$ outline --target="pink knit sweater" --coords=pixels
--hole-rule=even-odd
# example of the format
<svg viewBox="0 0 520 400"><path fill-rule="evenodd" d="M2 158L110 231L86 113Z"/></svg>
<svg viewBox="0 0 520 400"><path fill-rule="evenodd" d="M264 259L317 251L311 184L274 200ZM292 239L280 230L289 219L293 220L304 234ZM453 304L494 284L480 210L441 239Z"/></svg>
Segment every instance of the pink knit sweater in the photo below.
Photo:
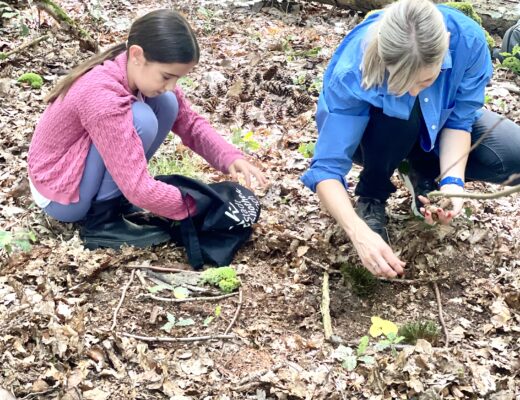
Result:
<svg viewBox="0 0 520 400"><path fill-rule="evenodd" d="M96 146L109 172L125 197L133 204L156 214L177 220L187 217L188 211L183 203L180 192L176 187L157 181L149 175L142 143L134 127L131 106L137 99L130 89L127 78L127 56L125 52L111 61L107 61L88 72L75 82L64 98L60 98L50 104L41 117L32 139L28 156L28 168L31 181L39 193L51 200L64 204L70 204L79 200L79 187L89 149L92 143ZM211 126L209 122L192 110L181 89L177 87L175 91L179 105L179 114L171 130L181 138L184 144L199 154L218 170L226 172L233 161L243 157L242 153L223 139Z"/></svg>

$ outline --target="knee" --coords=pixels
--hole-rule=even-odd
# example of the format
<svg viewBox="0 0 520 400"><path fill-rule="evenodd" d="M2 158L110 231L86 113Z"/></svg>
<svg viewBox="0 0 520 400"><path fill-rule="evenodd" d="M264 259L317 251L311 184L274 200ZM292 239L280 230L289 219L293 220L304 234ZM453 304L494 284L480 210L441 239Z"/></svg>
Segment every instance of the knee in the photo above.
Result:
<svg viewBox="0 0 520 400"><path fill-rule="evenodd" d="M141 139L146 150L151 144L154 140L157 134L158 128L158 122L157 117L150 106L143 102L134 102L132 106L133 119L133 123L136 130Z"/></svg>

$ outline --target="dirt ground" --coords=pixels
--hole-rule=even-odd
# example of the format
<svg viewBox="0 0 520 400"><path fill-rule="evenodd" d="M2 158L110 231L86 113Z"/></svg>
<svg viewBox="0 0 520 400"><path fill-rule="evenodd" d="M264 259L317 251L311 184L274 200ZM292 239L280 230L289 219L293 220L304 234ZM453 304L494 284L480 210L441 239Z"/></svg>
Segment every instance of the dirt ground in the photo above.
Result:
<svg viewBox="0 0 520 400"><path fill-rule="evenodd" d="M154 284L139 267L153 266L186 268L183 250L170 245L146 250L133 249L88 251L82 247L75 224L61 224L46 217L31 201L27 180L26 156L33 129L44 108L43 97L55 81L78 62L90 56L47 15L27 8L22 14L33 35L51 33L51 39L0 64L1 99L0 116L0 226L7 231L34 231L37 239L29 252L0 253L0 386L22 399L364 399L520 399L520 257L520 196L516 194L493 201L468 200L466 213L450 227L429 227L411 216L409 193L395 176L397 190L388 203L390 237L394 249L407 263L406 278L418 280L411 283L380 282L372 295L360 298L338 272L330 275L330 311L334 332L350 345L368 333L373 315L401 324L418 320L439 321L439 312L432 281L438 281L450 346L443 348L444 334L433 347L425 341L392 352L371 350L376 362L348 372L335 357L337 345L325 341L321 312L323 267L337 270L343 263L359 264L350 242L318 204L317 198L298 179L310 162L297 148L317 138L313 115L321 77L335 47L361 17L325 6L306 3L284 11L274 7L238 7L198 2L116 0L108 3L60 1L62 6L96 36L103 47L122 41L130 21L150 10L173 6L184 12L198 34L203 60L182 84L193 105L229 139L236 130L251 131L258 150L245 138L239 142L267 175L272 186L259 193L264 211L251 241L240 251L233 264L242 282L241 310L230 332L233 338L183 343L146 342L123 335L187 337L222 335L233 319L240 301L238 295L214 302L165 303L146 296ZM487 91L487 107L520 124L519 78L498 67ZM44 76L44 87L38 91L15 83L17 76L31 70ZM0 46L15 47L23 41L16 26L4 26ZM169 314L193 324L174 327L168 334L162 329ZM500 186L470 182L469 191L493 192ZM223 180L221 174L204 166L198 173L208 180ZM131 282L112 329L114 312L133 272L138 271ZM240 102L231 99L238 81L242 82ZM354 188L360 169L354 168L347 178ZM176 154L170 142L157 157Z"/></svg>

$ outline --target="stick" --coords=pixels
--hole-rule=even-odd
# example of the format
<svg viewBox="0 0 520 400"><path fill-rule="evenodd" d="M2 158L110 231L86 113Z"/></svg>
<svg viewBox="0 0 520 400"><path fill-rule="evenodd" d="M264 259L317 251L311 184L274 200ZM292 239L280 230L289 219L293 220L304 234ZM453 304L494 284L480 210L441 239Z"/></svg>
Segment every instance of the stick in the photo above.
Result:
<svg viewBox="0 0 520 400"><path fill-rule="evenodd" d="M254 373L244 378L240 381L236 387L232 388L232 390L241 391L247 385L253 381L258 379L270 372L276 372L280 369L286 365L286 363L279 363L274 366L270 369L262 370Z"/></svg>
<svg viewBox="0 0 520 400"><path fill-rule="evenodd" d="M237 308L233 317L233 318L226 329L224 333L226 335L228 334L234 325L240 313L243 301L243 292L241 288L239 290L239 296Z"/></svg>
<svg viewBox="0 0 520 400"><path fill-rule="evenodd" d="M47 35L43 35L31 41L27 42L12 50L6 53L0 52L0 60L4 60L15 54L20 52L31 46L39 43L42 41L46 40L51 36Z"/></svg>
<svg viewBox="0 0 520 400"><path fill-rule="evenodd" d="M119 310L121 307L125 297L128 289L132 283L134 279L135 274L135 270L133 270L131 274L130 278L127 283L123 289L121 297L119 302L115 310L114 311L112 324L110 328L111 332L115 327L117 323L117 317Z"/></svg>
<svg viewBox="0 0 520 400"><path fill-rule="evenodd" d="M219 340L223 340L232 339L236 337L235 335L218 335L210 336L188 337L168 337L146 336L136 335L125 332L123 332L122 335L123 336L147 342L193 342L198 341Z"/></svg>
<svg viewBox="0 0 520 400"><path fill-rule="evenodd" d="M177 268L166 267L152 266L125 266L125 268L132 269L146 269L154 271L171 272L185 272L197 274L198 274L202 273L198 271L188 270Z"/></svg>
<svg viewBox="0 0 520 400"><path fill-rule="evenodd" d="M164 297L156 296L152 294L139 294L136 298L140 298L144 297L153 299L159 301L174 303L194 302L199 301L214 301L223 299L231 297L236 295L238 293L232 293L228 294L216 296L194 297L183 298L179 299L175 298L168 298Z"/></svg>
<svg viewBox="0 0 520 400"><path fill-rule="evenodd" d="M439 319L441 324L442 325L445 337L445 343L444 347L448 347L449 345L449 334L444 320L443 313L441 298L439 288L436 282L433 282L433 286L435 293L438 306Z"/></svg>
<svg viewBox="0 0 520 400"><path fill-rule="evenodd" d="M436 197L444 197L448 198L455 197L459 198L478 199L494 199L507 196L514 193L520 192L520 185L517 185L507 189L493 193L445 193L441 191L433 191L427 194L427 198Z"/></svg>
<svg viewBox="0 0 520 400"><path fill-rule="evenodd" d="M317 262L313 260L306 256L301 257L306 261L315 266L329 273L330 274L341 274L341 271L333 269L327 268L329 267L324 266Z"/></svg>
<svg viewBox="0 0 520 400"><path fill-rule="evenodd" d="M328 341L333 334L332 324L331 321L330 312L330 308L329 285L329 274L326 270L323 275L322 294L322 301L320 309L322 314L323 326L325 334L325 339Z"/></svg>
<svg viewBox="0 0 520 400"><path fill-rule="evenodd" d="M377 279L383 282L394 283L398 283L408 285L418 284L429 283L437 282L446 280L449 277L439 277L429 278L407 279L391 279L379 277Z"/></svg>

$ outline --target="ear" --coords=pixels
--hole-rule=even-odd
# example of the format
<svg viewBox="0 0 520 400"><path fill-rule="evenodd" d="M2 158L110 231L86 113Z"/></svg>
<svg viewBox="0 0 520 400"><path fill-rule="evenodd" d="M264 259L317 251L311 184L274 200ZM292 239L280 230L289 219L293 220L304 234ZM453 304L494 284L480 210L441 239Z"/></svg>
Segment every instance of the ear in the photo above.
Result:
<svg viewBox="0 0 520 400"><path fill-rule="evenodd" d="M128 61L133 64L138 65L144 65L144 64L146 60L144 56L144 52L141 46L136 45L132 45L128 50Z"/></svg>

